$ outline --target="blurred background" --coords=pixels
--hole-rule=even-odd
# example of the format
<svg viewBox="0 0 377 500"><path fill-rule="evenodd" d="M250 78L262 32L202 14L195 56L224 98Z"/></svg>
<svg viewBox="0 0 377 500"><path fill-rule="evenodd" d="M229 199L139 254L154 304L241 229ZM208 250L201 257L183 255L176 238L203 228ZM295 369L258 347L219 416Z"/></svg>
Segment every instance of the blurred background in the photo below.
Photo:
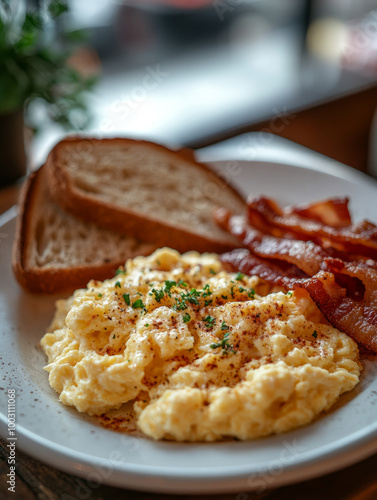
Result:
<svg viewBox="0 0 377 500"><path fill-rule="evenodd" d="M32 165L40 165L55 142L69 131L79 128L98 137L122 135L150 139L170 145L200 147L247 130L263 130L278 134L287 129L298 112L339 97L375 87L377 77L377 0L106 0L72 0L65 6L64 2L57 2L63 12L48 20L38 28L49 45L57 44L63 51L62 32L84 33L83 37L78 36L67 60L69 65L87 78L95 76L78 108L67 106L68 120L51 121L43 103L43 97L27 100L27 123L36 124L28 152ZM3 19L46 7L46 1L1 0ZM376 103L376 93L363 104L357 105L352 117L354 127L358 126L355 116L367 114L369 125ZM340 104L337 120L341 123L351 120L345 109L343 117ZM0 93L8 91L0 86Z"/></svg>

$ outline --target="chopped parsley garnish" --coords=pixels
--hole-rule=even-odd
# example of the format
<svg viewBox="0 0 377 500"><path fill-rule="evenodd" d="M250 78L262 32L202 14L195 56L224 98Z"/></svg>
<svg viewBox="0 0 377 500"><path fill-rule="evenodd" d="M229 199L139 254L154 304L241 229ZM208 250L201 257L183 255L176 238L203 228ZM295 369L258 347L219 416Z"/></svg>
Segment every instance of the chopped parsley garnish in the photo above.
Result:
<svg viewBox="0 0 377 500"><path fill-rule="evenodd" d="M198 299L196 298L202 294L193 288L188 293L182 292L180 293L180 297L175 297L176 303L174 307L174 308L178 310L182 310L186 308L187 306L187 302L191 303L192 304L199 305Z"/></svg>
<svg viewBox="0 0 377 500"><path fill-rule="evenodd" d="M222 346L222 344L220 343L213 343L209 345L211 346L210 347L213 349L215 349Z"/></svg>
<svg viewBox="0 0 377 500"><path fill-rule="evenodd" d="M215 324L216 320L217 319L209 315L208 315L202 320L207 323L207 327L208 327L212 328Z"/></svg>
<svg viewBox="0 0 377 500"><path fill-rule="evenodd" d="M137 299L132 305L132 308L135 309L139 308L143 309L145 307L141 299Z"/></svg>
<svg viewBox="0 0 377 500"><path fill-rule="evenodd" d="M221 295L221 297L223 300L227 300L228 298L229 297L225 295Z"/></svg>
<svg viewBox="0 0 377 500"><path fill-rule="evenodd" d="M212 295L212 292L207 284L202 290L198 290L193 287L190 291L184 292L180 292L179 296L175 297L175 305L172 307L176 310L183 310L188 307L188 303L196 305L199 305L199 300L197 299L201 297L204 298ZM207 306L214 301L212 300L205 300L205 306Z"/></svg>
<svg viewBox="0 0 377 500"><path fill-rule="evenodd" d="M241 293L245 291L246 291L246 289L242 287L238 287L240 288L238 289L240 293L241 291Z"/></svg>
<svg viewBox="0 0 377 500"><path fill-rule="evenodd" d="M289 297L292 297L292 291L288 291L286 295Z"/></svg>
<svg viewBox="0 0 377 500"><path fill-rule="evenodd" d="M116 270L115 274L117 275L126 274L126 270L125 272L124 268L120 267Z"/></svg>
<svg viewBox="0 0 377 500"><path fill-rule="evenodd" d="M115 339L116 335L114 334L112 338Z"/></svg>
<svg viewBox="0 0 377 500"><path fill-rule="evenodd" d="M186 287L188 286L187 282L186 282L181 279L180 279L177 284L177 286L182 287Z"/></svg>
<svg viewBox="0 0 377 500"><path fill-rule="evenodd" d="M222 354L227 354L231 351L234 355L236 352L231 344L229 344L229 337L231 332L227 332L226 334L225 332L223 339L219 342L210 344L211 349L222 348Z"/></svg>
<svg viewBox="0 0 377 500"><path fill-rule="evenodd" d="M154 295L157 302L159 302L164 298L165 292L170 298L171 296L171 290L174 286L178 286L176 281L172 281L166 280L164 283L164 287L159 290L157 290L153 288L152 291ZM152 295L151 293L148 295Z"/></svg>
<svg viewBox="0 0 377 500"><path fill-rule="evenodd" d="M145 327L149 327L150 326L148 322L147 324L146 322Z"/></svg>
<svg viewBox="0 0 377 500"><path fill-rule="evenodd" d="M256 293L254 289L251 289L248 293L248 297L251 298L253 298L254 300L255 294Z"/></svg>
<svg viewBox="0 0 377 500"><path fill-rule="evenodd" d="M215 275L216 273L217 272L213 269L211 267L209 271L212 275Z"/></svg>
<svg viewBox="0 0 377 500"><path fill-rule="evenodd" d="M100 299L102 297L102 293L99 293L98 296Z"/></svg>
<svg viewBox="0 0 377 500"><path fill-rule="evenodd" d="M170 292L172 287L173 287L177 285L176 281L167 281L169 280L165 281L165 291L168 295Z"/></svg>
<svg viewBox="0 0 377 500"><path fill-rule="evenodd" d="M238 272L236 276L236 280L241 281L243 280L241 279L243 279L245 275L243 273L239 272Z"/></svg>
<svg viewBox="0 0 377 500"><path fill-rule="evenodd" d="M199 305L198 299L193 295L194 296L189 296L187 297L187 301L192 304Z"/></svg>
<svg viewBox="0 0 377 500"><path fill-rule="evenodd" d="M123 294L123 298L124 300L127 305L130 305L130 299L129 294L125 294L127 293Z"/></svg>
<svg viewBox="0 0 377 500"><path fill-rule="evenodd" d="M196 290L197 289L193 288L188 293L188 300L194 298L199 297L201 294L201 292ZM198 301L193 301L193 303L198 304Z"/></svg>
<svg viewBox="0 0 377 500"><path fill-rule="evenodd" d="M317 331L315 330L312 335L315 339L318 337Z"/></svg>
<svg viewBox="0 0 377 500"><path fill-rule="evenodd" d="M164 295L164 291L163 289L159 290L157 290L153 288L152 291L153 295L154 293L155 299L158 303L159 302L163 299Z"/></svg>
<svg viewBox="0 0 377 500"><path fill-rule="evenodd" d="M212 304L213 300L213 299L209 300L205 300L205 307L206 307L210 304Z"/></svg>
<svg viewBox="0 0 377 500"><path fill-rule="evenodd" d="M184 323L188 323L189 322L191 318L189 314L187 313L186 312L183 316L183 319Z"/></svg>
<svg viewBox="0 0 377 500"><path fill-rule="evenodd" d="M118 280L115 284L115 288L118 288L116 287L121 288L121 284Z"/></svg>
<svg viewBox="0 0 377 500"><path fill-rule="evenodd" d="M221 330L229 330L229 326L227 325L226 324L224 320L221 325Z"/></svg>
<svg viewBox="0 0 377 500"><path fill-rule="evenodd" d="M187 305L184 299L185 298L181 298L177 297L175 299L176 302L174 306L173 305L173 309L178 310L183 310L187 308Z"/></svg>

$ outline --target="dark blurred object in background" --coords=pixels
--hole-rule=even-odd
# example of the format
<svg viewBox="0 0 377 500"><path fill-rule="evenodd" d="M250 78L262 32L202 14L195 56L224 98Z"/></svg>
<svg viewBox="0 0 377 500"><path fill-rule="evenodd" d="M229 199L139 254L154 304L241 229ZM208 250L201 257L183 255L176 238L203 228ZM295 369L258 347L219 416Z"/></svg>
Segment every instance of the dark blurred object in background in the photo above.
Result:
<svg viewBox="0 0 377 500"><path fill-rule="evenodd" d="M24 127L23 108L11 112L0 114L0 150L1 154L0 165L0 187L12 184L26 174L26 159L24 131Z"/></svg>

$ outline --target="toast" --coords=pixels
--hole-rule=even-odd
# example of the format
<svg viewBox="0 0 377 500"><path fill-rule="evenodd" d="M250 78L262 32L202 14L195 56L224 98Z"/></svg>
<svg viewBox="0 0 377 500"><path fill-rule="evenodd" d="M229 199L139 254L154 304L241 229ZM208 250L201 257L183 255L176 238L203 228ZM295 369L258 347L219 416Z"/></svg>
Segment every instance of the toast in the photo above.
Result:
<svg viewBox="0 0 377 500"><path fill-rule="evenodd" d="M123 265L127 258L143 255L147 255L156 249L156 245L145 243L129 237L85 223L66 213L52 201L48 189L46 176L47 170L45 165L30 175L21 196L20 207L12 258L13 269L19 283L26 289L33 292L51 293L85 287L90 279L101 280L113 276L119 265Z"/></svg>
<svg viewBox="0 0 377 500"><path fill-rule="evenodd" d="M181 252L192 250L222 252L238 246L238 242L213 223L212 212L219 205L236 213L245 212L246 206L240 194L206 166L195 162L194 157L186 152L175 152L157 144L127 139L94 139L73 137L62 141L54 147L47 159L48 181L53 198L63 209L84 220L160 246L169 246Z"/></svg>

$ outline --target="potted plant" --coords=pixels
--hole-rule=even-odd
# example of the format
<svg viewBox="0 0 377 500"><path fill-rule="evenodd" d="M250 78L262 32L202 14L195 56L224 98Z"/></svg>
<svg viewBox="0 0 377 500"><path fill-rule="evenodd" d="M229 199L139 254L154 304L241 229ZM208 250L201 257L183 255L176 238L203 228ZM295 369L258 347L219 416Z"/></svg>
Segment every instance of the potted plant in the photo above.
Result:
<svg viewBox="0 0 377 500"><path fill-rule="evenodd" d="M26 7L26 1L2 0L0 4L0 175L0 187L13 182L26 173L26 159L24 143L24 115L27 122L28 116L27 112L31 102L40 101L44 106L49 118L59 123L67 129L83 129L89 120L85 98L85 92L91 89L95 81L95 76L86 77L68 64L70 53L67 48L81 36L81 32L67 32L59 29L58 18L69 9L67 3L59 0L51 0L47 2L38 2L39 6L32 9ZM33 128L39 127L39 123L26 123Z"/></svg>

